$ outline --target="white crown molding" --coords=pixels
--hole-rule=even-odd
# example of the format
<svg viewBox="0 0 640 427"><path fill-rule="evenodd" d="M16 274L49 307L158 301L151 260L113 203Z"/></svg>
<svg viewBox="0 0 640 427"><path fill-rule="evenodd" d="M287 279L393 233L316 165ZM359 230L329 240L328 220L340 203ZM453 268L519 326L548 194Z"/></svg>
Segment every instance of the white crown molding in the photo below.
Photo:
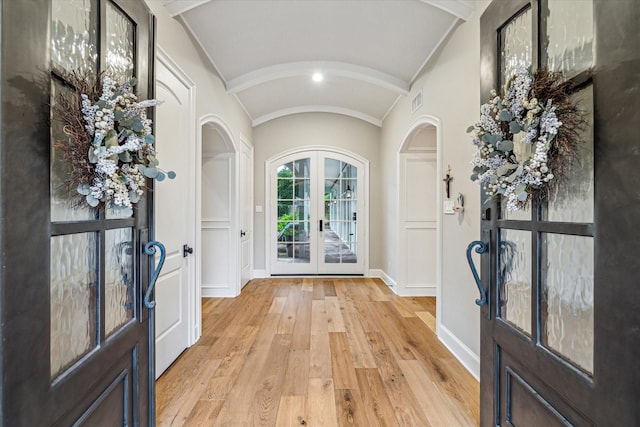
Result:
<svg viewBox="0 0 640 427"><path fill-rule="evenodd" d="M210 2L212 0L165 0L164 5L165 9L167 10L171 17L175 17L199 6L206 3Z"/></svg>
<svg viewBox="0 0 640 427"><path fill-rule="evenodd" d="M341 107L324 105L308 105L304 106L299 106L275 111L256 118L252 122L252 126L255 127L272 120L289 115L305 113L330 113L344 115L356 118L372 124L378 127L382 126L381 120L361 112Z"/></svg>
<svg viewBox="0 0 640 427"><path fill-rule="evenodd" d="M475 6L473 1L467 0L420 0L425 3L438 8L453 15L462 20L467 21L471 16L475 10Z"/></svg>
<svg viewBox="0 0 640 427"><path fill-rule="evenodd" d="M232 79L227 82L226 88L229 93L237 93L267 82L284 78L302 76L310 76L315 72L321 72L327 75L336 75L372 84L402 95L408 95L410 87L409 83L392 75L370 68L342 62L330 61L309 61L305 62L294 62L279 64L258 69Z"/></svg>

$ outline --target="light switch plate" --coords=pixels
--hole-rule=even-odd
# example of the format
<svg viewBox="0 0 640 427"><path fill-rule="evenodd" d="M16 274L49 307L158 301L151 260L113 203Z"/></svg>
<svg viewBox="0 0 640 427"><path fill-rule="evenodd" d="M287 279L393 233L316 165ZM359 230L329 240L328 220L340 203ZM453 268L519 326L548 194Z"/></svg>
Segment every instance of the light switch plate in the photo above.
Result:
<svg viewBox="0 0 640 427"><path fill-rule="evenodd" d="M452 215L455 214L454 207L454 201L450 200L446 200L443 202L443 206L444 214Z"/></svg>

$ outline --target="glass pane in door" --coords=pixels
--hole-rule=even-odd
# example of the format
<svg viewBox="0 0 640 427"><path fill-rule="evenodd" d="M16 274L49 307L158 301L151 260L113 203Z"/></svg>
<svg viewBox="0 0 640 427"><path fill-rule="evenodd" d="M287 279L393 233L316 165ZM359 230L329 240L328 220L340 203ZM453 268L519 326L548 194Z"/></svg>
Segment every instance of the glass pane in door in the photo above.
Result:
<svg viewBox="0 0 640 427"><path fill-rule="evenodd" d="M97 34L98 0L53 0L51 8L52 18L51 23L51 57L53 67L65 74L75 71L95 74L97 67L98 50L97 48L98 38Z"/></svg>
<svg viewBox="0 0 640 427"><path fill-rule="evenodd" d="M97 340L97 310L98 264L98 233L80 233L51 237L50 274L50 314L51 318L50 341L50 367L53 378L96 346Z"/></svg>
<svg viewBox="0 0 640 427"><path fill-rule="evenodd" d="M546 261L541 273L542 295L542 340L543 344L588 372L593 372L594 308L594 244L593 237L544 233L542 237L542 245Z"/></svg>
<svg viewBox="0 0 640 427"><path fill-rule="evenodd" d="M324 237L323 246L324 262L328 264L357 263L357 212L358 194L357 167L345 162L329 158L325 158L324 195Z"/></svg>
<svg viewBox="0 0 640 427"><path fill-rule="evenodd" d="M499 273L498 271L500 317L530 335L531 331L531 279L532 275L531 256L531 232L518 230L501 229L499 243Z"/></svg>
<svg viewBox="0 0 640 427"><path fill-rule="evenodd" d="M134 251L133 232L131 228L107 230L105 236L105 331L107 337L133 317L134 297Z"/></svg>
<svg viewBox="0 0 640 427"><path fill-rule="evenodd" d="M565 78L571 78L592 66L594 55L594 13L592 0L549 0L546 2L548 9L548 16L546 21L548 66L549 70L563 73Z"/></svg>
<svg viewBox="0 0 640 427"><path fill-rule="evenodd" d="M73 171L70 162L65 159L63 145L68 143L70 138L63 130L64 124L56 111L56 106L60 96L67 98L72 96L71 90L57 79L52 77L51 82L51 125L50 129L51 143L50 184L51 222L80 221L96 219L96 209L88 206L77 194L75 187L69 185L67 179Z"/></svg>
<svg viewBox="0 0 640 427"><path fill-rule="evenodd" d="M310 159L306 158L283 164L277 168L277 262L302 263L310 263L310 246L309 241L311 230L311 192Z"/></svg>
<svg viewBox="0 0 640 427"><path fill-rule="evenodd" d="M107 7L106 19L107 29L106 33L107 43L106 62L108 71L117 81L122 82L126 81L134 76L134 23L119 10L112 3L108 2Z"/></svg>
<svg viewBox="0 0 640 427"><path fill-rule="evenodd" d="M500 32L501 45L500 72L500 85L504 88L519 67L528 67L532 65L533 50L532 41L532 13L530 8L510 21Z"/></svg>
<svg viewBox="0 0 640 427"><path fill-rule="evenodd" d="M587 123L586 127L582 132L582 136L578 150L569 167L568 173L564 174L554 190L550 195L543 214L544 218L549 221L566 222L591 223L594 219L594 139L593 86L589 85L576 94L579 107L584 112Z"/></svg>

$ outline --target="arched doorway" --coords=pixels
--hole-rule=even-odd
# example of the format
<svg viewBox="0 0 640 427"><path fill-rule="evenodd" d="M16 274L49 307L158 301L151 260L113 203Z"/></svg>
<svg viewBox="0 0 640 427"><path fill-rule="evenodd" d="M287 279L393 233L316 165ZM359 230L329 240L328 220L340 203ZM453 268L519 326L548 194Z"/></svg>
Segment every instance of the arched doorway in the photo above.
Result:
<svg viewBox="0 0 640 427"><path fill-rule="evenodd" d="M429 116L422 116L411 125L406 133L398 150L399 178L398 208L399 228L399 257L398 294L405 296L440 296L442 239L441 230L441 187L439 178L442 170L439 128L439 120ZM437 316L440 317L440 298L437 298Z"/></svg>
<svg viewBox="0 0 640 427"><path fill-rule="evenodd" d="M197 178L199 207L197 205L199 239L197 247L201 249L196 257L198 264L198 279L202 297L236 297L240 292L239 257L240 257L238 213L239 199L238 182L239 170L237 148L230 131L221 119L213 115L203 117L200 121L200 152L199 173Z"/></svg>
<svg viewBox="0 0 640 427"><path fill-rule="evenodd" d="M326 147L306 147L301 149L282 153L267 161L266 170L267 195L268 205L266 218L267 242L266 251L270 275L364 275L368 267L368 161L348 152Z"/></svg>

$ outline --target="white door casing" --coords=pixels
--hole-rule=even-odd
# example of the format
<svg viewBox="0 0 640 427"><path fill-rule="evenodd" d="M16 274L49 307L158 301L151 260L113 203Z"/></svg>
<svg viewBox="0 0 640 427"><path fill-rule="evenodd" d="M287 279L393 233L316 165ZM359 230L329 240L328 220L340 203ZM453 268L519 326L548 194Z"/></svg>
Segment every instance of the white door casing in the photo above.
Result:
<svg viewBox="0 0 640 427"><path fill-rule="evenodd" d="M240 149L240 174L239 178L240 200L240 231L239 235L240 241L240 286L243 287L252 279L253 271L253 191L254 188L253 183L254 158L253 147L243 138L241 138Z"/></svg>
<svg viewBox="0 0 640 427"><path fill-rule="evenodd" d="M267 275L316 275L347 274L364 275L368 270L369 241L368 237L369 219L368 211L369 187L369 161L353 153L333 147L321 146L309 146L298 148L281 153L265 161L265 198L267 209L265 209L265 228L266 232L265 247ZM358 171L357 224L357 263L325 263L323 248L324 233L319 231L319 220L324 217L324 158L339 160L356 166ZM309 190L309 199L312 200L309 219L310 223L308 240L311 251L308 263L287 263L278 262L277 229L277 168L287 162L309 158L311 184Z"/></svg>
<svg viewBox="0 0 640 427"><path fill-rule="evenodd" d="M165 101L156 110L155 131L158 156L162 161L160 167L177 172L176 178L157 183L155 187L155 238L166 246L166 261L155 288L156 304L156 377L160 376L166 369L185 349L198 339L196 300L198 296L195 284L195 261L192 256L183 257L183 245L195 246L195 151L194 118L195 108L193 83L160 48L157 57L156 98Z"/></svg>
<svg viewBox="0 0 640 427"><path fill-rule="evenodd" d="M436 325L439 330L442 313L441 307L442 267L442 183L439 178L442 174L442 140L440 120L432 116L424 115L417 118L409 127L401 141L397 151L398 173L398 192L397 196L398 216L398 284L396 292L400 295L410 296L415 295L436 296ZM419 249L413 247L428 243L429 248ZM426 264L429 259L429 271L421 271ZM406 200L417 196L418 200ZM424 252L415 253L416 249ZM407 175L417 175L412 178ZM416 182L424 183L418 186ZM430 189L424 189L427 184ZM419 190L419 194L412 194Z"/></svg>
<svg viewBox="0 0 640 427"><path fill-rule="evenodd" d="M203 297L234 297L240 294L239 253L239 190L237 185L239 178L239 161L238 148L229 129L221 118L211 113L199 119L198 134L198 154L196 178L196 214L198 227L197 234L198 245L201 249L200 254L196 257L199 288Z"/></svg>

